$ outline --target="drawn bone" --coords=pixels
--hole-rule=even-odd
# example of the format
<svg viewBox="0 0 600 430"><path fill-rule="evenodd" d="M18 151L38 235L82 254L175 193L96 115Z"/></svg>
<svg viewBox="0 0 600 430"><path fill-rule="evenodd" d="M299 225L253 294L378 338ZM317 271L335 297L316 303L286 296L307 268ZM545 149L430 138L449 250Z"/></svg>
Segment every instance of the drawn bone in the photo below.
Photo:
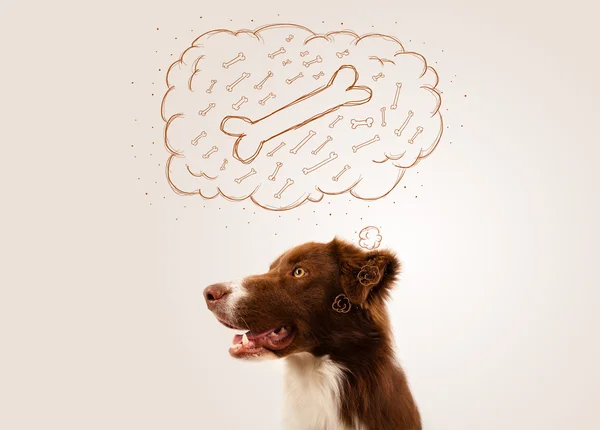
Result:
<svg viewBox="0 0 600 430"><path fill-rule="evenodd" d="M317 74L313 75L313 77L316 81L317 80L321 77L324 76L324 72L322 71L321 71Z"/></svg>
<svg viewBox="0 0 600 430"><path fill-rule="evenodd" d="M331 123L329 124L329 128L334 128L337 123L344 118L342 117L344 116L338 115L336 119Z"/></svg>
<svg viewBox="0 0 600 430"><path fill-rule="evenodd" d="M282 61L282 65L285 66L288 64L290 64L293 62L289 59L285 59L287 60Z"/></svg>
<svg viewBox="0 0 600 430"><path fill-rule="evenodd" d="M347 48L346 50L339 52L336 53L336 56L341 59L342 58L349 55L349 52Z"/></svg>
<svg viewBox="0 0 600 430"><path fill-rule="evenodd" d="M250 172L243 176L239 178L234 179L234 181L238 184L239 184L244 180L253 175L257 173L256 172L254 168L251 168Z"/></svg>
<svg viewBox="0 0 600 430"><path fill-rule="evenodd" d="M310 61L305 61L304 60L303 65L308 68L309 67L313 64L316 63L321 63L322 61L322 59L320 55L316 55L318 56L314 59Z"/></svg>
<svg viewBox="0 0 600 430"><path fill-rule="evenodd" d="M199 112L200 115L202 116L206 116L209 111L217 105L214 103L210 103L207 108Z"/></svg>
<svg viewBox="0 0 600 430"><path fill-rule="evenodd" d="M302 72L299 73L299 74L290 79L286 79L286 83L289 85L293 83L296 80L303 77L304 76Z"/></svg>
<svg viewBox="0 0 600 430"><path fill-rule="evenodd" d="M280 162L276 162L276 167L273 173L272 174L268 176L268 179L275 182L276 176L279 170L283 165L284 164Z"/></svg>
<svg viewBox="0 0 600 430"><path fill-rule="evenodd" d="M275 153L276 152L284 146L287 144L285 142L281 142L278 146L271 151L267 153L268 158L269 157L272 157Z"/></svg>
<svg viewBox="0 0 600 430"><path fill-rule="evenodd" d="M294 36L295 35L291 34L286 38L284 39L288 42L291 42L294 38Z"/></svg>
<svg viewBox="0 0 600 430"><path fill-rule="evenodd" d="M303 168L302 171L304 175L306 175L314 171L332 161L338 158L338 155L334 152L329 153L329 157L312 167L308 168Z"/></svg>
<svg viewBox="0 0 600 430"><path fill-rule="evenodd" d="M401 82L397 82L396 85L396 89L393 103L390 107L391 110L395 110L397 107L397 105L399 97L402 84Z"/></svg>
<svg viewBox="0 0 600 430"><path fill-rule="evenodd" d="M237 111L238 110L239 110L242 105L247 102L248 102L248 98L244 96L242 96L238 101L232 105L232 108Z"/></svg>
<svg viewBox="0 0 600 430"><path fill-rule="evenodd" d="M386 108L387 107L384 107L380 108L382 119L381 126L384 127L387 125L385 118Z"/></svg>
<svg viewBox="0 0 600 430"><path fill-rule="evenodd" d="M263 80L258 84L254 85L254 88L258 90L261 90L268 79L273 76L273 72L269 71Z"/></svg>
<svg viewBox="0 0 600 430"><path fill-rule="evenodd" d="M415 139L422 133L424 127L418 126L415 133L414 134L408 141L409 144L413 144Z"/></svg>
<svg viewBox="0 0 600 430"><path fill-rule="evenodd" d="M203 157L201 158L208 159L213 153L218 152L218 148L215 146L213 146L208 152L201 156Z"/></svg>
<svg viewBox="0 0 600 430"><path fill-rule="evenodd" d="M407 117L403 123L400 127L393 132L397 135L396 136L400 137L403 131L408 124L414 114L412 110L409 110L408 113Z"/></svg>
<svg viewBox="0 0 600 430"><path fill-rule="evenodd" d="M269 54L268 55L269 58L272 59L278 55L285 53L286 51L284 47L280 47L279 50L273 52Z"/></svg>
<svg viewBox="0 0 600 430"><path fill-rule="evenodd" d="M300 53L300 56L303 57L307 55L309 55L309 51L304 51Z"/></svg>
<svg viewBox="0 0 600 430"><path fill-rule="evenodd" d="M207 93L211 94L214 86L217 82L217 80L211 80L211 84L209 88L206 90L206 94Z"/></svg>
<svg viewBox="0 0 600 430"><path fill-rule="evenodd" d="M355 129L360 126L367 126L368 128L372 127L374 121L372 117L368 117L368 118L361 120L355 119L351 119L351 129Z"/></svg>
<svg viewBox="0 0 600 430"><path fill-rule="evenodd" d="M355 154L359 149L360 149L371 144L380 140L380 139L379 135L376 135L371 139L358 145L356 145L352 146L352 149Z"/></svg>
<svg viewBox="0 0 600 430"><path fill-rule="evenodd" d="M267 101L272 98L276 98L276 95L272 92L270 92L267 96L260 100L259 101L258 103L262 106L264 106Z"/></svg>
<svg viewBox="0 0 600 430"><path fill-rule="evenodd" d="M243 72L241 76L232 83L226 86L226 88L228 92L232 92L235 87L236 86L245 79L251 76L251 74L249 73Z"/></svg>
<svg viewBox="0 0 600 430"><path fill-rule="evenodd" d="M350 170L351 166L347 165L345 165L343 169L336 175L332 177L332 180L336 182L337 182L344 173L348 170Z"/></svg>
<svg viewBox="0 0 600 430"><path fill-rule="evenodd" d="M326 140L318 147L312 151L310 152L314 155L317 155L320 150L329 142L333 140L334 139L330 136L327 136Z"/></svg>
<svg viewBox="0 0 600 430"><path fill-rule="evenodd" d="M386 77L385 76L381 71L379 74L372 76L373 81L375 81L375 82L382 78Z"/></svg>
<svg viewBox="0 0 600 430"><path fill-rule="evenodd" d="M301 96L287 105L276 110L256 120L245 117L235 116L227 116L222 120L220 128L222 132L230 136L238 137L233 147L233 157L244 164L252 162L259 154L265 143L292 130L296 130L316 120L345 106L356 106L364 104L370 101L372 97L372 90L365 86L355 86L359 76L353 65L342 65L333 75L327 84Z"/></svg>
<svg viewBox="0 0 600 430"><path fill-rule="evenodd" d="M191 140L191 144L195 146L197 145L199 140L202 138L207 136L207 133L204 131L203 130L200 134L193 139Z"/></svg>
<svg viewBox="0 0 600 430"><path fill-rule="evenodd" d="M292 149L288 152L295 154L315 135L316 135L316 131L310 130L306 136Z"/></svg>
<svg viewBox="0 0 600 430"><path fill-rule="evenodd" d="M227 69L234 64L241 61L244 61L246 58L242 52L240 52L236 57L231 60L227 62L222 63L222 67L226 69Z"/></svg>
<svg viewBox="0 0 600 430"><path fill-rule="evenodd" d="M222 171L226 169L226 164L227 166L228 160L226 159L224 159L222 164L220 168L221 171L222 169Z"/></svg>
<svg viewBox="0 0 600 430"><path fill-rule="evenodd" d="M280 199L284 191L289 187L294 184L294 181L292 179L288 178L287 177L286 182L279 192L277 192L274 196L275 198Z"/></svg>

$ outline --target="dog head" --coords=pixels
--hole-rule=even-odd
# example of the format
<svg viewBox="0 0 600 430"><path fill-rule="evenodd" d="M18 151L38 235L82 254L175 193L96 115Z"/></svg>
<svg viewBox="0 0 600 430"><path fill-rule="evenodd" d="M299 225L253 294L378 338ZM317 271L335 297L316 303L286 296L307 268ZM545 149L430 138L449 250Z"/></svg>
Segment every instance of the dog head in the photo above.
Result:
<svg viewBox="0 0 600 430"><path fill-rule="evenodd" d="M245 331L235 335L229 352L233 357L246 359L265 358L277 358L300 352L309 352L318 355L338 353L352 345L361 346L385 336L389 325L385 302L400 270L400 263L394 254L387 250L367 251L336 238L328 243L309 242L285 252L271 264L268 272L258 275L249 276L239 281L214 284L204 289L204 296L208 307L222 324L230 328Z"/></svg>

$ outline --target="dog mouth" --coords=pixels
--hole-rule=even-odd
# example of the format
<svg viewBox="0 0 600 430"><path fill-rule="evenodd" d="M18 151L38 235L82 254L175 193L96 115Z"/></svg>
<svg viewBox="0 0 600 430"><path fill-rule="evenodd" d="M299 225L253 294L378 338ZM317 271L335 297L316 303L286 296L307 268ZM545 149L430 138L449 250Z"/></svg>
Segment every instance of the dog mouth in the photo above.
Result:
<svg viewBox="0 0 600 430"><path fill-rule="evenodd" d="M229 328L243 332L234 335L232 343L229 349L229 354L235 358L258 358L264 356L273 355L289 346L293 341L295 334L295 329L290 325L281 326L263 331L255 331L251 330L245 331L219 318L219 322Z"/></svg>

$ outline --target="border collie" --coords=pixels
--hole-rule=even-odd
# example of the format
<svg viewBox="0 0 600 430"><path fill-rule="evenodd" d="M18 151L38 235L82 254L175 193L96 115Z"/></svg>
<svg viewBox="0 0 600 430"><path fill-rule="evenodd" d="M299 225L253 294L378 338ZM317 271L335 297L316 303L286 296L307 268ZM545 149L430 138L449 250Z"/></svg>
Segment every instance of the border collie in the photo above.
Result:
<svg viewBox="0 0 600 430"><path fill-rule="evenodd" d="M229 352L235 358L251 360L286 358L285 415L286 428L301 430L422 430L420 415L412 396L404 373L394 358L391 328L385 304L400 270L400 262L390 250L367 251L336 238L328 243L306 243L284 253L272 263L267 273L246 277L239 281L211 285L203 291L207 306L224 326L245 332L234 336Z"/></svg>

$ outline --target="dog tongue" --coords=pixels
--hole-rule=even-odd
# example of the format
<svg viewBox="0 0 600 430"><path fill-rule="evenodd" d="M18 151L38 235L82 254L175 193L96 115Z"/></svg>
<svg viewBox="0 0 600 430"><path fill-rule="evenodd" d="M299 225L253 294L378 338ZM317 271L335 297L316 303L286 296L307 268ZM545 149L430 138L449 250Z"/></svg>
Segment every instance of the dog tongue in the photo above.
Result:
<svg viewBox="0 0 600 430"><path fill-rule="evenodd" d="M241 351L241 349L246 350L252 350L260 348L267 348L271 350L276 350L283 349L286 345L281 344L278 342L289 335L288 330L284 327L277 329L272 329L262 332L257 333L252 331L249 331L242 335L238 334L234 335L233 342L233 348Z"/></svg>

